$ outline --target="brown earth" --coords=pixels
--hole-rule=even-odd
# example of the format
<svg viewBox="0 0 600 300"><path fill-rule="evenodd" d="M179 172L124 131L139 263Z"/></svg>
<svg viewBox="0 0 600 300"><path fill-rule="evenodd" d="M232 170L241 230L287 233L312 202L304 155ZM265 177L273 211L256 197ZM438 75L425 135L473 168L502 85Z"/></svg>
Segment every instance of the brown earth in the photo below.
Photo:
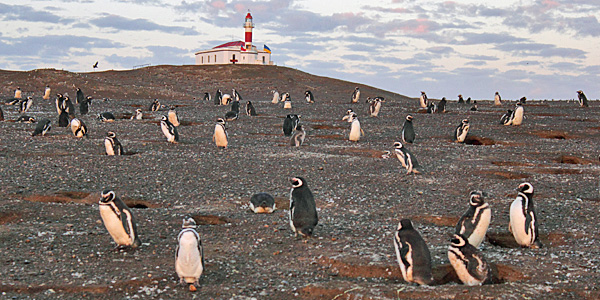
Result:
<svg viewBox="0 0 600 300"><path fill-rule="evenodd" d="M479 100L477 113L451 102L447 114L418 114L418 100L358 84L320 77L279 66L159 66L127 71L80 73L44 69L25 72L0 71L0 97L10 98L17 86L36 99L29 116L51 118L54 126L46 137L30 137L35 124L15 123L18 107L1 105L6 121L0 123L0 286L1 299L136 299L516 299L600 299L600 280L598 158L600 108L594 101L589 109L565 102L527 102L523 126L499 126L499 118L512 104L495 107L491 102ZM455 223L467 208L469 191L476 189L485 190L494 214L482 252L494 268L494 284L475 287L460 285L445 254ZM402 281L391 238L400 218L411 218L431 249L436 284L430 288L411 285ZM97 203L101 189L112 188L134 211L143 245L135 252L113 252L114 244L100 220ZM206 270L195 293L178 284L174 269L174 254L183 216L195 218L204 246ZM543 249L519 249L508 231L508 207L516 195L515 188L524 181L533 183ZM290 176L303 176L315 195L320 219L313 238L306 241L294 238L288 223L288 198ZM75 96L75 85L95 98L89 115L80 117L89 127L89 138L75 139L68 129L58 127L53 100L40 99L47 83L53 90ZM259 117L242 116L228 125L230 148L219 151L211 140L215 117L223 116L230 108L201 101L202 94L220 89L229 94L235 86L246 100L252 100ZM408 176L395 158L382 159L385 150L392 150L406 114L415 115L416 143L407 146L423 166L421 174ZM180 144L167 144L157 122L166 111L145 111L155 97L167 105L176 105L182 123ZM289 149L289 140L280 132L284 116L289 113L301 114L308 140L298 149ZM274 195L278 209L271 215L249 213L247 202L258 191ZM362 98L382 96L386 99L378 118L368 118L366 103L348 104L354 86L361 86ZM366 135L358 144L346 140L349 124L340 120L349 107L358 113ZM102 141L107 131L115 131L129 156L105 157ZM472 127L468 144L452 143L451 134L463 118L469 118ZM285 111L280 104L271 104L271 89L291 93L294 109ZM112 123L98 123L93 114L111 110L118 119ZM307 104L303 99L305 89L313 90L317 103ZM136 107L144 110L144 120L127 120Z"/></svg>

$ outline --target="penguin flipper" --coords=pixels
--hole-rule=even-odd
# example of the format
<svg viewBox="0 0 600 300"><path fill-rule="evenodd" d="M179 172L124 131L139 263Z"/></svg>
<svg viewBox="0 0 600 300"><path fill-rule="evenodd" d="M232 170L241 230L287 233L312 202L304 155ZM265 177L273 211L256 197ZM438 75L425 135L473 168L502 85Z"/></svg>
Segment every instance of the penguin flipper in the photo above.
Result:
<svg viewBox="0 0 600 300"><path fill-rule="evenodd" d="M130 247L135 248L136 248L141 245L141 243L137 235L137 230L136 226L135 221L131 212L128 208L123 208L120 216L123 227L125 231L130 237L132 243L131 243Z"/></svg>

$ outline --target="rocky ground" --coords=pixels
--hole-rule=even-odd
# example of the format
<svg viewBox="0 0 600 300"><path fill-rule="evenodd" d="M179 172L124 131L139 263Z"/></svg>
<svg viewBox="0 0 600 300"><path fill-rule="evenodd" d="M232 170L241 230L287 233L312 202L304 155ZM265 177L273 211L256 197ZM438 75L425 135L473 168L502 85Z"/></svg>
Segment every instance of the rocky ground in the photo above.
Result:
<svg viewBox="0 0 600 300"><path fill-rule="evenodd" d="M54 126L46 137L30 137L35 125L13 122L19 115L17 106L1 105L6 120L0 123L0 298L13 299L178 299L435 299L600 298L599 172L600 107L594 100L588 109L573 103L536 101L526 103L524 124L518 127L498 125L499 118L513 103L494 108L491 102L480 101L477 113L451 102L448 114L418 114L418 100L360 85L363 97L383 96L387 99L378 118L368 118L366 103L349 104L350 95L357 84L314 76L288 68L253 66L160 66L122 72L72 73L54 70L22 72L0 71L1 96L9 99L17 86L37 101L28 115L51 118ZM495 284L476 287L460 285L449 264L446 253L454 224L467 208L469 191L476 189L486 190L494 214L482 252L495 269ZM428 287L413 286L402 281L391 238L400 218L411 218L432 252L436 285ZM114 244L100 220L97 203L101 189L112 188L134 210L143 246L134 252L113 252ZM194 294L178 283L174 269L174 253L182 217L190 214L198 221L206 258L206 269ZM543 248L534 250L517 247L508 231L508 210L519 184L526 181L533 183ZM288 223L288 196L291 176L304 176L316 198L320 220L312 239L305 241L294 238ZM89 138L77 139L66 128L59 128L53 101L40 99L45 85L74 97L76 86L96 98L88 115L81 117L89 129ZM235 86L246 100L252 100L259 114L227 123L231 146L225 150L217 149L211 139L215 118L229 110L200 100L204 92L229 91ZM413 114L418 139L409 147L423 166L422 174L407 176L396 159L381 159L384 150L392 150L406 114ZM154 97L167 105L176 105L182 122L180 144L168 144L160 130L158 119L167 111L146 111ZM284 115L297 112L307 132L307 141L300 149L291 149L281 131ZM278 209L271 216L249 213L247 201L257 191L275 195ZM358 113L366 135L358 144L346 140L349 124L340 120L349 107ZM103 139L108 130L116 132L128 155L117 157L104 156ZM464 117L470 119L471 131L467 145L451 141L451 133ZM272 88L290 92L293 99L292 111L270 103ZM113 123L99 123L93 114L111 110L119 119ZM317 100L313 105L301 100L305 89L311 89ZM126 119L137 108L144 108L144 120Z"/></svg>

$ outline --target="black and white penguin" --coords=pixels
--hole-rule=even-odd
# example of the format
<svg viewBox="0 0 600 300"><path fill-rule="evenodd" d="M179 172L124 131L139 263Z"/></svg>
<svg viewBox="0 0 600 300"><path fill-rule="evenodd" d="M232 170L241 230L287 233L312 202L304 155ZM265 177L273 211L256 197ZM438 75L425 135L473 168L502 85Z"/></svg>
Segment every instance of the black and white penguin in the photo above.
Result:
<svg viewBox="0 0 600 300"><path fill-rule="evenodd" d="M401 134L402 142L407 143L413 143L416 137L412 121L413 120L413 116L411 115L407 115L404 123L402 129Z"/></svg>
<svg viewBox="0 0 600 300"><path fill-rule="evenodd" d="M45 100L49 100L51 92L51 89L49 85L48 85L45 87L43 99Z"/></svg>
<svg viewBox="0 0 600 300"><path fill-rule="evenodd" d="M538 228L538 221L532 200L534 192L532 185L529 183L523 183L519 185L517 198L513 201L510 207L510 217L509 230L513 235L518 244L523 247L529 247L534 249L541 248L542 244L539 239Z"/></svg>
<svg viewBox="0 0 600 300"><path fill-rule="evenodd" d="M458 104L464 104L464 100L462 95L460 93L458 96Z"/></svg>
<svg viewBox="0 0 600 300"><path fill-rule="evenodd" d="M223 94L221 98L221 104L219 105L228 105L232 100L232 99L231 95L227 94Z"/></svg>
<svg viewBox="0 0 600 300"><path fill-rule="evenodd" d="M132 115L131 118L131 120L141 120L143 119L143 115L142 110L138 108Z"/></svg>
<svg viewBox="0 0 600 300"><path fill-rule="evenodd" d="M495 93L494 100L494 104L495 106L499 106L503 103L500 102L502 101L499 92L496 91Z"/></svg>
<svg viewBox="0 0 600 300"><path fill-rule="evenodd" d="M476 111L478 110L477 106L477 102L475 101L473 101L473 105L470 109L470 111Z"/></svg>
<svg viewBox="0 0 600 300"><path fill-rule="evenodd" d="M442 98L438 104L437 107L437 112L440 113L445 113L446 111L446 107L447 101L445 97L442 97Z"/></svg>
<svg viewBox="0 0 600 300"><path fill-rule="evenodd" d="M421 172L418 170L420 167L418 162L415 156L403 146L401 142L394 142L394 151L396 156L401 163L403 167L407 169L407 174L412 174L410 173L418 174Z"/></svg>
<svg viewBox="0 0 600 300"><path fill-rule="evenodd" d="M64 96L63 106L65 108L64 110L69 114L67 115L75 117L75 109L73 103L67 95L65 98Z"/></svg>
<svg viewBox="0 0 600 300"><path fill-rule="evenodd" d="M64 109L60 114L59 116L58 125L60 127L68 127L70 120L69 115Z"/></svg>
<svg viewBox="0 0 600 300"><path fill-rule="evenodd" d="M359 87L356 87L352 94L351 99L351 103L357 103L359 101L360 95L360 91Z"/></svg>
<svg viewBox="0 0 600 300"><path fill-rule="evenodd" d="M51 122L49 119L45 118L41 120L40 120L36 126L34 131L32 134L32 136L40 135L44 136L51 128Z"/></svg>
<svg viewBox="0 0 600 300"><path fill-rule="evenodd" d="M11 98L13 99L8 99L5 101L5 105L13 105L20 104L22 99L18 98Z"/></svg>
<svg viewBox="0 0 600 300"><path fill-rule="evenodd" d="M171 105L168 112L168 120L174 125L172 126L178 127L180 124L178 116L174 105Z"/></svg>
<svg viewBox="0 0 600 300"><path fill-rule="evenodd" d="M282 101L284 102L283 108L286 109L290 109L292 108L291 97L289 93L287 92L286 92L283 97L282 99L286 99Z"/></svg>
<svg viewBox="0 0 600 300"><path fill-rule="evenodd" d="M154 99L152 103L149 108L149 110L155 112L153 111L157 111L160 110L161 106L160 101L158 99Z"/></svg>
<svg viewBox="0 0 600 300"><path fill-rule="evenodd" d="M168 117L163 115L161 118L160 124L162 132L170 143L175 143L179 142L179 135L177 129L168 119Z"/></svg>
<svg viewBox="0 0 600 300"><path fill-rule="evenodd" d="M232 97L235 101L239 102L239 101L243 100L239 92L234 88L232 90Z"/></svg>
<svg viewBox="0 0 600 300"><path fill-rule="evenodd" d="M80 88L77 88L76 93L76 99L75 103L78 104L83 102L84 98L84 94Z"/></svg>
<svg viewBox="0 0 600 300"><path fill-rule="evenodd" d="M470 244L477 248L480 246L484 239L491 220L491 210L488 203L484 202L484 194L480 191L472 191L470 194L469 207L468 209L459 220L455 228L455 234L459 234L466 238Z"/></svg>
<svg viewBox="0 0 600 300"><path fill-rule="evenodd" d="M196 287L199 283L199 279L204 270L204 257L202 243L199 235L196 230L196 223L194 219L190 217L185 217L183 220L182 229L178 236L178 245L176 249L175 264L175 269L181 284L188 284L190 292L196 291Z"/></svg>
<svg viewBox="0 0 600 300"><path fill-rule="evenodd" d="M218 118L216 121L213 137L213 140L218 148L227 148L228 142L228 138L226 124L225 120L222 118Z"/></svg>
<svg viewBox="0 0 600 300"><path fill-rule="evenodd" d="M89 110L89 106L91 105L93 99L92 96L88 96L81 100L81 101L79 105L80 113L81 115L85 115L88 114Z"/></svg>
<svg viewBox="0 0 600 300"><path fill-rule="evenodd" d="M429 103L427 107L427 111L426 112L430 114L436 113L437 111L437 105L432 101L430 102Z"/></svg>
<svg viewBox="0 0 600 300"><path fill-rule="evenodd" d="M586 96L581 89L577 91L578 96L578 100L579 100L580 107L589 107L588 100Z"/></svg>
<svg viewBox="0 0 600 300"><path fill-rule="evenodd" d="M524 111L523 102L520 101L516 103L515 109L512 114L510 124L506 124L504 125L509 125L518 126L522 124L524 117Z"/></svg>
<svg viewBox="0 0 600 300"><path fill-rule="evenodd" d="M255 213L272 213L276 208L276 204L274 198L270 194L266 193L257 193L252 196L250 200L249 206L251 210Z"/></svg>
<svg viewBox="0 0 600 300"><path fill-rule="evenodd" d="M210 102L211 98L211 97L210 93L206 92L204 94L203 101L207 101Z"/></svg>
<svg viewBox="0 0 600 300"><path fill-rule="evenodd" d="M273 95L272 99L272 103L275 104L279 103L281 100L281 98L279 92L277 90L273 90L271 91Z"/></svg>
<svg viewBox="0 0 600 300"><path fill-rule="evenodd" d="M36 119L35 118L30 116L23 115L16 119L17 124L18 123L35 123L36 121Z"/></svg>
<svg viewBox="0 0 600 300"><path fill-rule="evenodd" d="M78 119L79 118L73 118L70 123L70 126L71 130L75 137L80 138L84 138L82 137L87 136L87 127L83 121Z"/></svg>
<svg viewBox="0 0 600 300"><path fill-rule="evenodd" d="M361 136L364 135L364 131L362 130L361 125L356 113L355 114L352 110L348 110L348 114L341 119L343 120L347 120L347 122L351 123L351 125L349 135L349 140L352 141L357 142L359 141Z"/></svg>
<svg viewBox="0 0 600 300"><path fill-rule="evenodd" d="M102 190L99 206L100 215L107 230L117 245L117 249L132 248L136 248L140 246L141 242L138 236L136 223L132 212L128 206L120 199L116 195L114 191L108 189L103 191Z"/></svg>
<svg viewBox="0 0 600 300"><path fill-rule="evenodd" d="M19 112L22 113L29 111L29 110L33 104L33 98L30 96L27 97L27 98L20 101L20 107Z"/></svg>
<svg viewBox="0 0 600 300"><path fill-rule="evenodd" d="M416 283L420 285L431 285L433 282L431 258L430 252L424 240L420 234L413 226L412 222L408 219L402 219L399 224L394 236L394 245L397 258L404 280L409 283Z"/></svg>
<svg viewBox="0 0 600 300"><path fill-rule="evenodd" d="M288 114L284 120L283 127L283 132L285 136L291 136L293 131L296 129L299 123L299 116L295 114Z"/></svg>
<svg viewBox="0 0 600 300"><path fill-rule="evenodd" d="M17 87L15 91L14 98L19 99L21 99L22 95L22 91L21 91L20 87Z"/></svg>
<svg viewBox="0 0 600 300"><path fill-rule="evenodd" d="M110 112L104 112L99 114L98 113L97 119L101 121L102 122L114 122L115 120L115 116Z"/></svg>
<svg viewBox="0 0 600 300"><path fill-rule="evenodd" d="M55 105L57 110L57 114L60 115L63 110L66 110L66 106L64 102L65 99L63 95L59 93L57 93L55 101Z"/></svg>
<svg viewBox="0 0 600 300"><path fill-rule="evenodd" d="M426 93L423 91L421 91L421 94L419 99L420 107L423 108L427 108L428 104L428 99Z"/></svg>
<svg viewBox="0 0 600 300"><path fill-rule="evenodd" d="M217 89L216 93L215 91L214 103L216 105L221 105L222 99L223 94L222 93L220 89Z"/></svg>
<svg viewBox="0 0 600 300"><path fill-rule="evenodd" d="M108 132L104 140L105 149L106 155L112 156L113 155L123 155L124 153L123 147L122 145L117 138L116 133L111 131L109 132Z"/></svg>
<svg viewBox="0 0 600 300"><path fill-rule="evenodd" d="M459 124L455 130L454 138L455 142L460 143L464 143L466 139L470 127L468 119L463 119L460 124Z"/></svg>
<svg viewBox="0 0 600 300"><path fill-rule="evenodd" d="M451 240L451 244L448 250L448 258L456 273L463 284L470 286L483 285L481 284L491 283L491 279L492 273L489 265L484 257L477 249L477 248L470 244L465 237L455 234Z"/></svg>
<svg viewBox="0 0 600 300"><path fill-rule="evenodd" d="M303 129L301 124L299 124L296 126L296 130L295 132L292 136L290 140L290 144L291 146L300 147L303 143L305 139L306 135L306 133Z"/></svg>
<svg viewBox="0 0 600 300"><path fill-rule="evenodd" d="M309 103L314 103L314 98L313 94L310 90L306 90L308 91L305 91L305 100Z"/></svg>
<svg viewBox="0 0 600 300"><path fill-rule="evenodd" d="M373 99L372 99L369 97L368 96L366 102L369 103L369 113L371 117L377 117L382 105L381 103L384 102L384 98L382 97L376 97Z"/></svg>
<svg viewBox="0 0 600 300"><path fill-rule="evenodd" d="M505 125L512 125L513 111L513 110L508 109L506 113L502 115L500 122L500 124Z"/></svg>
<svg viewBox="0 0 600 300"><path fill-rule="evenodd" d="M231 105L231 110L225 114L225 118L224 116L225 121L229 121L228 122L236 120L239 116L240 102L238 101L233 101Z"/></svg>
<svg viewBox="0 0 600 300"><path fill-rule="evenodd" d="M246 103L246 105L245 109L248 116L256 116L257 114L255 109L251 101L249 99Z"/></svg>
<svg viewBox="0 0 600 300"><path fill-rule="evenodd" d="M471 97L468 97L466 101L465 100L465 104L471 104Z"/></svg>
<svg viewBox="0 0 600 300"><path fill-rule="evenodd" d="M301 177L295 177L290 180L292 187L290 194L290 207L289 209L290 225L296 237L299 233L303 237L310 237L313 233L314 228L318 222L318 217L314 197L308 186L306 181Z"/></svg>

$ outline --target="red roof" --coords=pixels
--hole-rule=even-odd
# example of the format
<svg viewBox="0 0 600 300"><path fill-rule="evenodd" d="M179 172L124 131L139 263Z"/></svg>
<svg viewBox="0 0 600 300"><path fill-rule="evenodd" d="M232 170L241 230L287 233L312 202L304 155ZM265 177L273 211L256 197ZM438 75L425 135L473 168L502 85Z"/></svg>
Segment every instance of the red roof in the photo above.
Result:
<svg viewBox="0 0 600 300"><path fill-rule="evenodd" d="M252 19L252 17L249 11L246 17L246 19Z"/></svg>
<svg viewBox="0 0 600 300"><path fill-rule="evenodd" d="M214 47L213 49L229 47L238 47L238 48L245 45L245 42L241 41L232 41L234 42L230 42Z"/></svg>

